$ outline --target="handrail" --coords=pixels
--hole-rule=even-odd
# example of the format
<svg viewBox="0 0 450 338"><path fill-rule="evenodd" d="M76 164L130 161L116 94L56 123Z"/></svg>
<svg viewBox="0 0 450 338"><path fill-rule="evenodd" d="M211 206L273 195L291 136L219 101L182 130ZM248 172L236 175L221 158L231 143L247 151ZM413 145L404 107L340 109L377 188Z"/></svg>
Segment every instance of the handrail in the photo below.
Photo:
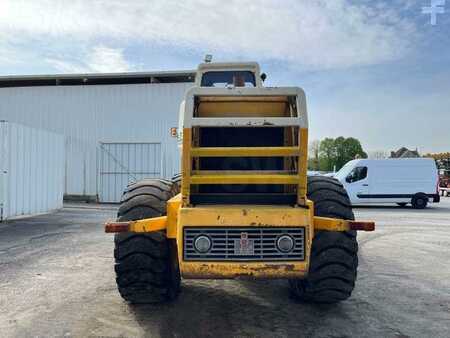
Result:
<svg viewBox="0 0 450 338"><path fill-rule="evenodd" d="M289 146L287 147L203 147L191 148L191 156L196 157L275 157L300 156L300 150L298 146Z"/></svg>
<svg viewBox="0 0 450 338"><path fill-rule="evenodd" d="M192 175L190 178L190 183L193 184L298 184L300 180L298 175L278 174L262 174L258 175L250 174L220 174L200 174L198 175Z"/></svg>

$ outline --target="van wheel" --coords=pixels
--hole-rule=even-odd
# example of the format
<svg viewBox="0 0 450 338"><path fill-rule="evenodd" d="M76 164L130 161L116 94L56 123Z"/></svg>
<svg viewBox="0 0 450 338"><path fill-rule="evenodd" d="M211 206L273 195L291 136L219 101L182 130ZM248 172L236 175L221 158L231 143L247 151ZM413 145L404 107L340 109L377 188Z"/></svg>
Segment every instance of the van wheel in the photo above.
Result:
<svg viewBox="0 0 450 338"><path fill-rule="evenodd" d="M351 294L354 288L357 275L358 257L357 258L358 245L356 239L356 231L339 232L335 231L317 231L314 236L311 251L309 272L306 279L294 279L289 281L293 296L302 301L320 303L335 303L347 299ZM334 178L315 176L308 178L307 194L308 198L314 201L314 214L318 216L353 220L354 218L349 198L342 184Z"/></svg>
<svg viewBox="0 0 450 338"><path fill-rule="evenodd" d="M401 207L404 207L408 204L403 202L401 203L397 203L397 205Z"/></svg>
<svg viewBox="0 0 450 338"><path fill-rule="evenodd" d="M413 208L416 209L423 209L427 206L428 202L428 196L423 193L418 193L414 195L411 202Z"/></svg>

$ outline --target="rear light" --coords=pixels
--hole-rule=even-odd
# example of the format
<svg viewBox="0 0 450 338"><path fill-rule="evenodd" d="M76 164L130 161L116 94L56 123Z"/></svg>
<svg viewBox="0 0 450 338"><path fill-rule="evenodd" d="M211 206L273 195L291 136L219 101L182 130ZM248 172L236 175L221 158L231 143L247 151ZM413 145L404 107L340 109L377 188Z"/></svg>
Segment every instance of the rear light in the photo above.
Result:
<svg viewBox="0 0 450 338"><path fill-rule="evenodd" d="M348 221L349 226L350 230L355 230L370 231L374 231L375 229L375 222L369 221Z"/></svg>
<svg viewBox="0 0 450 338"><path fill-rule="evenodd" d="M129 228L130 222L109 222L105 224L105 232L108 233L112 233L125 232L129 231Z"/></svg>

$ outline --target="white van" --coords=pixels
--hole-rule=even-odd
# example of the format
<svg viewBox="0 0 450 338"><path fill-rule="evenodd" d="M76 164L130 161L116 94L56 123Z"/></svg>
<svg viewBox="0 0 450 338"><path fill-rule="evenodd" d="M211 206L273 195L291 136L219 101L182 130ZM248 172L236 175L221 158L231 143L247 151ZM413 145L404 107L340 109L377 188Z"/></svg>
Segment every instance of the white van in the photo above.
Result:
<svg viewBox="0 0 450 338"><path fill-rule="evenodd" d="M411 203L414 208L420 209L425 208L428 202L439 202L440 198L438 191L438 171L434 160L430 158L412 158L408 159L388 159L378 160L358 159L350 161L333 176L345 186L352 204L395 203L401 206Z"/></svg>

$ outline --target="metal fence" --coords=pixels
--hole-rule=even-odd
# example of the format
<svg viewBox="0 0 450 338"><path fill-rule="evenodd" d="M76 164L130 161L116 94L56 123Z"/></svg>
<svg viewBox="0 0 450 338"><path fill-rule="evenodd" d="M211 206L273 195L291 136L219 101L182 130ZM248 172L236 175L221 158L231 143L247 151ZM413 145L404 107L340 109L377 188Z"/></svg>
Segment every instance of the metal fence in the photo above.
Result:
<svg viewBox="0 0 450 338"><path fill-rule="evenodd" d="M145 178L161 177L163 163L162 158L162 154L161 143L100 143L98 158L99 156L99 198L100 202L109 203L119 202L122 194L128 184Z"/></svg>

